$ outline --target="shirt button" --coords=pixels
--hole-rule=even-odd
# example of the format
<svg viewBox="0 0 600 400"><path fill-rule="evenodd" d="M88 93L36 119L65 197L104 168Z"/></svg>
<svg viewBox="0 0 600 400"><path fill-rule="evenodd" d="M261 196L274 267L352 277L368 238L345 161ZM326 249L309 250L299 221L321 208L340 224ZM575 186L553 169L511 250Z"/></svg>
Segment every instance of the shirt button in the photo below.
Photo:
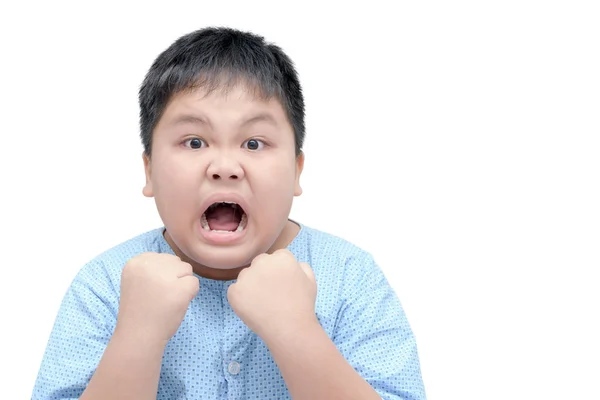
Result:
<svg viewBox="0 0 600 400"><path fill-rule="evenodd" d="M236 375L240 373L241 367L239 363L234 361L233 361L229 363L228 368L228 372L232 375Z"/></svg>

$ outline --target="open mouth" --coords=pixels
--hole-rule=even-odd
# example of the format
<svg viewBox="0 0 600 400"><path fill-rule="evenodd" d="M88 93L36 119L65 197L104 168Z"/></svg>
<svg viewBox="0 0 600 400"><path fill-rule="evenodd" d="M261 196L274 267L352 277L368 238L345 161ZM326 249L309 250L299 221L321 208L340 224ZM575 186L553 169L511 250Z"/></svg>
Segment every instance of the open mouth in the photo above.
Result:
<svg viewBox="0 0 600 400"><path fill-rule="evenodd" d="M247 216L242 207L235 203L231 202L217 202L210 205L201 217L201 225L204 230L208 231L224 233L233 232L241 232L247 226Z"/></svg>

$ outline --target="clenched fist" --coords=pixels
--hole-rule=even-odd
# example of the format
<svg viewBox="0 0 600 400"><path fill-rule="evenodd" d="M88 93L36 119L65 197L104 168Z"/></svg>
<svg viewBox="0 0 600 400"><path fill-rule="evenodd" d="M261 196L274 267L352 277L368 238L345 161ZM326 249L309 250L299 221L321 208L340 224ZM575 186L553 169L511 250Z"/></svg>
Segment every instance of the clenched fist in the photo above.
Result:
<svg viewBox="0 0 600 400"><path fill-rule="evenodd" d="M128 261L122 272L120 303L116 329L129 334L160 341L166 344L176 332L182 322L191 301L199 291L199 280L193 273L191 265L182 261L174 255L153 253L143 253Z"/></svg>
<svg viewBox="0 0 600 400"><path fill-rule="evenodd" d="M279 250L270 255L263 254L256 257L248 268L242 270L238 277L237 282L231 285L227 294L231 307L244 323L265 341L289 331L297 330L314 323L318 323L315 312L315 304L317 293L317 287L314 274L308 264L297 262L292 253L287 250Z"/></svg>

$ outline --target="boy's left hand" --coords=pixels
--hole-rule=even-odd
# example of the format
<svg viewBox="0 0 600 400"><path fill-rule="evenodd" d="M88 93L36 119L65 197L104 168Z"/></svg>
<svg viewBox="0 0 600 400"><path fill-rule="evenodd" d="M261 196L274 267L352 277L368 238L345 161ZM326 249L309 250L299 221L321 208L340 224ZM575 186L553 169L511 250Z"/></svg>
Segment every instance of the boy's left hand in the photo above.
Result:
<svg viewBox="0 0 600 400"><path fill-rule="evenodd" d="M287 250L278 250L271 254L261 254L254 259L249 267L242 270L238 276L237 282L231 285L227 294L229 302L233 310L245 324L266 342L272 337L277 337L304 328L308 325L318 323L315 312L315 304L317 292L316 280L312 270L308 264L297 262L292 253Z"/></svg>

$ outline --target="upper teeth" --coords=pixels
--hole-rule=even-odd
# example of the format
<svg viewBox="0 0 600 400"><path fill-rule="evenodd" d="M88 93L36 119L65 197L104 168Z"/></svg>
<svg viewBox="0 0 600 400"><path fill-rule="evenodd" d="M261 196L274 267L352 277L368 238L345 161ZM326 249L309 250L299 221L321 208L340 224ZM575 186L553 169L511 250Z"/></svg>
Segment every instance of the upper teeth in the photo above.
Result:
<svg viewBox="0 0 600 400"><path fill-rule="evenodd" d="M209 206L209 208L213 208L217 206L222 204L226 204L234 208L240 207L234 202L222 201L220 202L216 202Z"/></svg>

